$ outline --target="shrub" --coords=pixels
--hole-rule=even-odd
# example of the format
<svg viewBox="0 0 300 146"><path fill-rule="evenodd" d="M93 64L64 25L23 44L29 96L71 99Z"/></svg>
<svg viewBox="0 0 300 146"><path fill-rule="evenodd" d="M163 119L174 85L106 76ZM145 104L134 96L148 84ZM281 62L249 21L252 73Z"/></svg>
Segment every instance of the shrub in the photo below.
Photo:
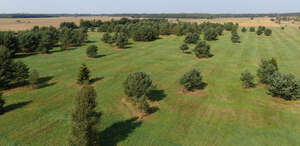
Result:
<svg viewBox="0 0 300 146"><path fill-rule="evenodd" d="M190 44L196 44L200 38L198 34L196 33L188 33L184 41L185 43Z"/></svg>
<svg viewBox="0 0 300 146"><path fill-rule="evenodd" d="M99 118L99 114L95 111L96 105L97 107L96 100L96 92L93 87L88 85L89 84L85 84L79 92L75 100L74 107L73 111L71 115L71 134L69 140L69 144L75 146L93 146L100 145L97 143L98 139L96 130L96 127L95 127L98 122Z"/></svg>
<svg viewBox="0 0 300 146"><path fill-rule="evenodd" d="M32 88L38 88L39 86L39 74L37 70L33 70L30 75L29 78L29 82Z"/></svg>
<svg viewBox="0 0 300 146"><path fill-rule="evenodd" d="M240 37L237 32L232 32L231 39L233 43L240 43Z"/></svg>
<svg viewBox="0 0 300 146"><path fill-rule="evenodd" d="M92 45L88 47L86 51L87 56L92 58L96 58L97 57L97 53L98 49L96 48L99 48L95 45Z"/></svg>
<svg viewBox="0 0 300 146"><path fill-rule="evenodd" d="M159 38L159 32L155 27L148 25L150 26L146 25L143 25L138 27L133 30L133 36L132 36L134 41L153 41Z"/></svg>
<svg viewBox="0 0 300 146"><path fill-rule="evenodd" d="M207 58L212 56L210 52L210 46L204 41L200 41L196 46L194 50L196 57L201 58Z"/></svg>
<svg viewBox="0 0 300 146"><path fill-rule="evenodd" d="M276 60L273 57L272 59L266 60L267 59L263 59L262 58L261 63L258 70L257 71L257 75L259 78L260 82L266 84L270 84L271 82L271 78L274 73L278 71L278 68Z"/></svg>
<svg viewBox="0 0 300 146"><path fill-rule="evenodd" d="M212 40L217 40L218 33L217 32L214 28L210 28L208 29L204 32L204 36L205 40L211 41Z"/></svg>
<svg viewBox="0 0 300 146"><path fill-rule="evenodd" d="M85 64L82 64L80 68L79 74L78 76L77 83L83 85L81 84L88 83L90 82L90 74L89 76L90 71L89 70Z"/></svg>
<svg viewBox="0 0 300 146"><path fill-rule="evenodd" d="M15 63L14 63L12 67L13 72L12 76L14 77L13 82L16 83L24 83L29 77L29 67L28 69L27 65L20 61L19 61Z"/></svg>
<svg viewBox="0 0 300 146"><path fill-rule="evenodd" d="M243 86L246 88L251 88L255 86L254 81L254 77L250 72L246 70L247 71L244 71L241 75L240 81L241 80L243 82Z"/></svg>
<svg viewBox="0 0 300 146"><path fill-rule="evenodd" d="M224 25L225 30L230 31L232 31L234 26L234 23L230 22L226 23Z"/></svg>
<svg viewBox="0 0 300 146"><path fill-rule="evenodd" d="M129 75L126 80L125 80L123 84L124 88L124 91L127 96L130 97L131 100L136 101L137 101L137 99L145 95L152 85L152 81L150 77L150 76L143 72L136 72L129 74Z"/></svg>
<svg viewBox="0 0 300 146"><path fill-rule="evenodd" d="M250 27L249 31L251 32L255 32L255 27Z"/></svg>
<svg viewBox="0 0 300 146"><path fill-rule="evenodd" d="M247 32L247 28L244 27L240 30L243 32Z"/></svg>
<svg viewBox="0 0 300 146"><path fill-rule="evenodd" d="M263 31L260 29L259 28L256 32L257 35L259 35L263 34Z"/></svg>
<svg viewBox="0 0 300 146"><path fill-rule="evenodd" d="M106 32L107 33L104 33L101 40L105 43L109 43L112 39L112 35L111 37L110 33Z"/></svg>
<svg viewBox="0 0 300 146"><path fill-rule="evenodd" d="M282 30L286 29L284 28L286 27L281 27Z"/></svg>
<svg viewBox="0 0 300 146"><path fill-rule="evenodd" d="M272 34L272 30L270 29L265 29L264 34L267 36L271 36Z"/></svg>
<svg viewBox="0 0 300 146"><path fill-rule="evenodd" d="M279 72L275 72L272 76L271 79L269 91L269 94L273 96L273 97L276 96L283 98L287 100L294 100L298 98L300 98L300 84L299 80L296 80L294 75L292 74L283 74Z"/></svg>
<svg viewBox="0 0 300 146"><path fill-rule="evenodd" d="M184 43L180 48L180 51L181 49L183 53L187 50L189 49L188 45Z"/></svg>
<svg viewBox="0 0 300 146"><path fill-rule="evenodd" d="M180 80L180 84L184 86L185 89L189 91L193 91L195 89L202 89L203 87L202 77L201 73L197 70L195 69L190 70L192 71L187 72L182 76Z"/></svg>
<svg viewBox="0 0 300 146"><path fill-rule="evenodd" d="M116 41L116 45L120 48L125 48L125 47L128 43L128 36L124 33L118 33L117 36Z"/></svg>

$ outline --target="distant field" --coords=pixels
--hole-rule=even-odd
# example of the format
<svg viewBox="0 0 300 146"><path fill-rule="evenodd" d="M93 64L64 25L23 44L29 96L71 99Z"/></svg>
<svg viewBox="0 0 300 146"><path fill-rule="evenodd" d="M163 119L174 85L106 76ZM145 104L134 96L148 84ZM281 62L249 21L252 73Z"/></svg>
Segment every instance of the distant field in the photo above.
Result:
<svg viewBox="0 0 300 146"><path fill-rule="evenodd" d="M81 18L82 19L91 20L96 19L96 20L100 19L104 21L110 20L113 19L117 20L121 18L119 17L102 17L98 16L100 17L64 17L42 18L29 18L7 19L1 19L0 17L0 30L23 30L30 29L35 26L53 26L58 27L61 22L69 22L71 21L77 23L75 24L79 24ZM247 26L245 27L254 26L258 26L263 25L269 27L276 27L285 26L298 27L300 26L300 22L296 22L293 24L290 22L286 22L282 21L280 25L270 21L270 18L255 18L254 20L250 20L250 18L221 18L219 19L214 19L210 20L204 19L179 19L180 21L191 22L201 23L207 21L218 23L230 22L239 23L241 27L242 26ZM168 19L172 22L177 22L176 19Z"/></svg>
<svg viewBox="0 0 300 146"><path fill-rule="evenodd" d="M77 74L81 63L86 63L91 70L92 77L104 78L94 83L98 96L97 100L98 104L97 111L101 111L103 115L98 126L98 130L102 145L141 146L179 146L183 145L192 146L202 145L223 146L252 146L257 145L261 146L288 145L295 146L300 144L300 101L287 101L269 96L266 92L266 87L259 85L253 89L243 89L239 79L241 72L247 69L254 74L262 58L275 57L278 61L281 72L293 72L296 76L300 76L299 62L300 54L300 30L290 26L284 30L274 27L272 37L256 36L254 32L240 33L242 44L232 44L230 40L230 33L226 32L219 40L210 42L214 56L209 59L200 60L195 58L193 54L184 54L178 49L184 38L175 36L162 36L162 38L152 42L132 42L128 49L123 50L117 49L100 41L102 33L89 33L89 39L91 43L72 50L61 52L56 48L50 55L35 55L19 58L33 69L37 69L42 77L48 77L50 81L48 86L38 90L30 90L26 87L5 91L4 98L7 102L5 106L10 106L10 110L0 117L0 145L31 145L35 146L48 145L55 146L66 145L70 124L70 115L74 99L78 90L76 83ZM160 91L159 95L162 99L155 104L160 109L142 121L135 120L134 115L127 106L120 101L124 96L122 83L130 72L143 71L149 74ZM203 74L204 80L208 85L204 90L195 94L185 94L181 93L182 87L178 84L180 76L193 68L199 69ZM100 48L99 53L104 56L96 59L88 59L85 53L87 46L95 43ZM45 19L34 19L30 25L37 24L45 25L46 20L53 25L66 20L77 20L81 18L49 18ZM23 28L30 28L26 24Z"/></svg>

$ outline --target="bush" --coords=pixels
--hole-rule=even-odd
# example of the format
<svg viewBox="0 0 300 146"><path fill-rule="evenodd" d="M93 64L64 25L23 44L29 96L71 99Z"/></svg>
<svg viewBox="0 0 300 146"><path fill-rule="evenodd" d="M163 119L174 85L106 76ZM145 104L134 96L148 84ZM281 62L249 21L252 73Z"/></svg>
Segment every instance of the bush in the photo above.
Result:
<svg viewBox="0 0 300 146"><path fill-rule="evenodd" d="M150 77L150 76L143 72L136 72L129 74L129 75L126 80L125 80L123 84L124 88L124 91L127 96L131 98L130 99L134 101L138 101L137 99L145 95L147 95L146 94L152 85L152 81Z"/></svg>
<svg viewBox="0 0 300 146"><path fill-rule="evenodd" d="M33 70L30 75L29 78L29 82L32 88L38 88L39 86L39 74L37 70Z"/></svg>
<svg viewBox="0 0 300 146"><path fill-rule="evenodd" d="M234 27L234 23L230 22L226 23L224 25L225 30L230 31L232 31Z"/></svg>
<svg viewBox="0 0 300 146"><path fill-rule="evenodd" d="M196 44L200 38L198 34L196 33L188 33L184 41L185 43L190 44Z"/></svg>
<svg viewBox="0 0 300 146"><path fill-rule="evenodd" d="M137 27L133 31L133 36L132 36L134 41L153 41L159 38L159 32L155 27L148 25L150 26L146 25L145 25Z"/></svg>
<svg viewBox="0 0 300 146"><path fill-rule="evenodd" d="M237 32L232 32L231 39L233 43L240 43L240 37Z"/></svg>
<svg viewBox="0 0 300 146"><path fill-rule="evenodd" d="M257 35L259 35L263 34L263 31L260 29L259 28L256 32Z"/></svg>
<svg viewBox="0 0 300 146"><path fill-rule="evenodd" d="M107 43L111 42L112 38L113 37L109 34L111 33L105 32L107 33L104 33L101 40L105 43Z"/></svg>
<svg viewBox="0 0 300 146"><path fill-rule="evenodd" d="M90 71L89 70L85 64L82 64L80 68L79 74L78 76L77 83L81 85L85 83L89 83L90 81L90 74L89 76Z"/></svg>
<svg viewBox="0 0 300 146"><path fill-rule="evenodd" d="M255 32L255 27L250 27L249 31L251 32Z"/></svg>
<svg viewBox="0 0 300 146"><path fill-rule="evenodd" d="M247 32L247 28L244 27L240 30L243 32Z"/></svg>
<svg viewBox="0 0 300 146"><path fill-rule="evenodd" d="M271 79L269 91L269 94L273 96L273 97L277 96L283 98L287 100L294 100L298 98L300 98L300 84L299 80L296 80L294 75L292 74L283 74L279 72L275 72L272 76Z"/></svg>
<svg viewBox="0 0 300 146"><path fill-rule="evenodd" d="M92 45L88 47L86 51L87 56L92 58L96 58L97 57L97 53L98 49L96 48L99 48L95 45Z"/></svg>
<svg viewBox="0 0 300 146"><path fill-rule="evenodd" d="M205 40L211 41L212 40L217 40L218 33L217 32L214 28L210 28L208 29L204 32L204 36Z"/></svg>
<svg viewBox="0 0 300 146"><path fill-rule="evenodd" d="M270 29L265 29L264 34L267 36L271 36L272 34L272 30Z"/></svg>
<svg viewBox="0 0 300 146"><path fill-rule="evenodd" d="M267 59L263 59L262 58L261 63L258 70L257 71L257 76L258 76L261 83L266 84L270 84L271 82L271 78L274 73L278 71L277 61L273 58L272 59L266 60Z"/></svg>
<svg viewBox="0 0 300 146"><path fill-rule="evenodd" d="M189 49L188 45L184 43L180 48L180 51L181 49L183 53L187 50Z"/></svg>
<svg viewBox="0 0 300 146"><path fill-rule="evenodd" d="M241 80L243 82L243 86L246 88L251 88L255 86L254 81L254 77L250 72L246 70L247 71L244 71L241 75L240 81Z"/></svg>
<svg viewBox="0 0 300 146"><path fill-rule="evenodd" d="M201 73L197 70L195 69L190 70L192 71L187 72L182 76L180 80L180 84L184 86L185 89L189 91L193 91L195 89L202 89L203 87L202 77Z"/></svg>
<svg viewBox="0 0 300 146"><path fill-rule="evenodd" d="M125 48L128 43L128 36L124 33L118 33L116 39L116 45L120 48Z"/></svg>
<svg viewBox="0 0 300 146"><path fill-rule="evenodd" d="M286 27L281 27L282 30L286 29L284 28Z"/></svg>
<svg viewBox="0 0 300 146"><path fill-rule="evenodd" d="M201 58L207 58L212 56L210 52L210 46L204 41L200 41L196 46L194 50L196 57Z"/></svg>
<svg viewBox="0 0 300 146"><path fill-rule="evenodd" d="M13 82L16 83L24 83L29 77L29 69L26 64L22 63L24 62L17 61L19 62L14 63L12 67L13 73L14 74L12 74L14 78Z"/></svg>

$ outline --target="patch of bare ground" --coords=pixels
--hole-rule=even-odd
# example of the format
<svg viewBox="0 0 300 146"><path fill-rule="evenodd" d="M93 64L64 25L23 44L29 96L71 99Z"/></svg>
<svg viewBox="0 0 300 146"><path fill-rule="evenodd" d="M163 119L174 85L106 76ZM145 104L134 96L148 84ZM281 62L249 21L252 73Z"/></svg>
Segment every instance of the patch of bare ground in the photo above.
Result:
<svg viewBox="0 0 300 146"><path fill-rule="evenodd" d="M200 96L198 95L202 96L206 95L205 94L206 89L200 89L192 91L189 91L183 88L181 88L178 93L182 95L189 96Z"/></svg>

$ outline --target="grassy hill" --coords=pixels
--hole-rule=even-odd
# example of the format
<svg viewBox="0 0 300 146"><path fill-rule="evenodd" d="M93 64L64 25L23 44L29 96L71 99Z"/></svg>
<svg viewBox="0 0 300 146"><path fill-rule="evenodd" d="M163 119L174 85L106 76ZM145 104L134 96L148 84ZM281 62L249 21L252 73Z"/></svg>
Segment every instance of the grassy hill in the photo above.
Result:
<svg viewBox="0 0 300 146"><path fill-rule="evenodd" d="M17 58L23 61L32 69L37 69L46 84L42 89L35 90L25 87L5 91L4 95L6 111L0 118L0 145L66 145L70 128L70 115L74 99L79 88L76 84L77 75L80 66L83 62L90 68L92 76L95 80L94 85L98 95L97 102L98 102L97 111L103 112L98 128L101 144L106 145L157 145L161 146L192 145L216 145L229 146L234 145L238 146L269 145L298 145L300 141L300 101L287 101L269 96L265 87L259 84L255 89L243 89L239 78L242 71L249 69L254 75L262 58L275 57L278 61L281 72L291 72L300 77L299 61L300 55L300 31L295 28L288 28L284 30L273 28L273 37L258 36L254 33L240 33L242 44L231 44L230 33L226 33L216 41L209 42L214 56L209 59L196 59L194 54L184 54L179 50L184 38L175 36L164 36L153 42L134 42L125 50L117 49L101 42L101 33L89 33L89 39L92 43L63 52L55 50L49 55L35 55ZM134 112L121 101L124 96L122 84L129 72L143 71L149 74L158 88L157 93L158 101L152 103L159 109L143 120L136 120ZM183 93L179 82L180 76L193 68L199 69L204 77L204 81L208 84L205 89L195 93ZM86 58L85 49L91 44L95 44L100 48L99 52L102 56L95 59Z"/></svg>

